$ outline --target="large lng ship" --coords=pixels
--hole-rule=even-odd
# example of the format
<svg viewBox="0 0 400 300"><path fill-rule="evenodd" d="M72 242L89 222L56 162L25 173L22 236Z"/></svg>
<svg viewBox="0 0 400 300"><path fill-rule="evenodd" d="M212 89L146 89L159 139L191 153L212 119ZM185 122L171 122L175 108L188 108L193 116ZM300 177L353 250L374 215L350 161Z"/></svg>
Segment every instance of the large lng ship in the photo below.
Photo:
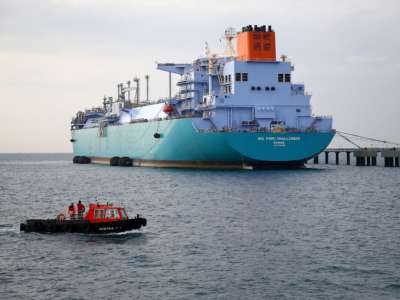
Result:
<svg viewBox="0 0 400 300"><path fill-rule="evenodd" d="M309 159L324 150L333 138L335 132L332 128L332 118L313 115L310 104L310 94L306 93L304 85L292 83L292 74L294 67L285 55L276 58L275 33L270 26L249 26L244 27L237 34L232 28L225 30L226 48L224 55L211 54L207 45L205 56L188 63L157 63L157 69L169 72L170 94L168 98L154 102L144 99L140 99L138 78L118 86L118 98L104 97L102 107L78 112L72 121L71 129L74 157L74 163L102 163L125 166L249 168L282 167L301 167ZM177 95L171 96L171 73L180 75ZM233 46L233 42L236 37L236 52ZM148 90L148 76L146 76Z"/></svg>

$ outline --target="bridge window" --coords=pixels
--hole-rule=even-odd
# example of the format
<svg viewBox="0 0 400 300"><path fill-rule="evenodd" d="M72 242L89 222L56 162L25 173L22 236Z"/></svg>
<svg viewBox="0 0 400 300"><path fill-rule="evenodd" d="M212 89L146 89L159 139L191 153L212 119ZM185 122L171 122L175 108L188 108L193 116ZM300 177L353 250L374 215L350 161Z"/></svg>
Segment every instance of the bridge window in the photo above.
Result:
<svg viewBox="0 0 400 300"><path fill-rule="evenodd" d="M229 94L231 93L231 85L228 85L224 86L224 93Z"/></svg>
<svg viewBox="0 0 400 300"><path fill-rule="evenodd" d="M283 82L283 75L284 74L280 73L278 75L278 82Z"/></svg>
<svg viewBox="0 0 400 300"><path fill-rule="evenodd" d="M106 216L106 218L119 218L119 214L117 209L107 209Z"/></svg>
<svg viewBox="0 0 400 300"><path fill-rule="evenodd" d="M228 77L228 82L231 82L231 74L229 74Z"/></svg>
<svg viewBox="0 0 400 300"><path fill-rule="evenodd" d="M97 219L103 219L105 215L104 209L95 209L94 212L94 218Z"/></svg>
<svg viewBox="0 0 400 300"><path fill-rule="evenodd" d="M235 81L240 82L242 78L241 73L235 73Z"/></svg>
<svg viewBox="0 0 400 300"><path fill-rule="evenodd" d="M290 82L291 80L291 74L289 73L290 74L285 74L285 82Z"/></svg>
<svg viewBox="0 0 400 300"><path fill-rule="evenodd" d="M248 73L242 73L242 81L248 81Z"/></svg>
<svg viewBox="0 0 400 300"><path fill-rule="evenodd" d="M128 217L124 209L121 209L120 212L123 219L127 219Z"/></svg>

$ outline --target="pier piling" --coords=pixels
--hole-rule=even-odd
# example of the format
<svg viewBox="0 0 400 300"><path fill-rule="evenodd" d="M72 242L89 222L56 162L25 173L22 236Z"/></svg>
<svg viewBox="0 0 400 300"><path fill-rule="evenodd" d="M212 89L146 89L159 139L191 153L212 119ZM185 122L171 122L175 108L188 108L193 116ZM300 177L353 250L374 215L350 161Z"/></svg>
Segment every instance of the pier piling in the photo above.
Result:
<svg viewBox="0 0 400 300"><path fill-rule="evenodd" d="M393 167L394 165L393 157L385 157L384 159L384 163L385 167Z"/></svg>
<svg viewBox="0 0 400 300"><path fill-rule="evenodd" d="M365 166L365 157L356 157L356 166Z"/></svg>
<svg viewBox="0 0 400 300"><path fill-rule="evenodd" d="M346 153L346 164L351 166L351 155L355 156L355 162L356 166L377 166L378 162L378 153L382 157L383 161L385 167L400 167L400 148L329 148L323 151L325 159L325 164L329 164L329 154L334 152L335 156L335 164L338 165L340 164L340 156L341 152ZM319 164L319 155L315 155L313 159L314 164Z"/></svg>
<svg viewBox="0 0 400 300"><path fill-rule="evenodd" d="M394 148L390 149L386 149L382 151L381 150L381 155L384 159L384 166L387 167L398 167L399 165L399 160L400 152L398 149Z"/></svg>

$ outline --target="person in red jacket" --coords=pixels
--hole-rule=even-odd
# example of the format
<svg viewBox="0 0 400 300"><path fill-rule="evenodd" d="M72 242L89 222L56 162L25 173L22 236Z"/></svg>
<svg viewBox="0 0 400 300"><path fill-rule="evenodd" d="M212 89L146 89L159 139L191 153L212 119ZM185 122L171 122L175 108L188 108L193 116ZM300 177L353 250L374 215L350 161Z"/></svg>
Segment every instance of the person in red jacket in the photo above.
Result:
<svg viewBox="0 0 400 300"><path fill-rule="evenodd" d="M68 208L68 212L70 219L73 219L74 218L75 210L74 205L72 202Z"/></svg>
<svg viewBox="0 0 400 300"><path fill-rule="evenodd" d="M83 216L84 211L85 213L85 207L79 199L79 201L77 205L78 214L79 218L82 218Z"/></svg>

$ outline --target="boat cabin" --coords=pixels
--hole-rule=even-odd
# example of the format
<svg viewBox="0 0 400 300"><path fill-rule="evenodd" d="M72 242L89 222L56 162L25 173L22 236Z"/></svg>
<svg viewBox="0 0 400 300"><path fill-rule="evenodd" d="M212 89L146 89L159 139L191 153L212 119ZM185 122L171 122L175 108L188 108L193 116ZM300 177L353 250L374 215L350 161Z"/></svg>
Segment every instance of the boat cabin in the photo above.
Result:
<svg viewBox="0 0 400 300"><path fill-rule="evenodd" d="M90 203L89 205L89 209L85 217L88 221L92 223L99 222L108 222L128 219L128 217L126 213L124 208L120 207L115 207L111 204L100 204Z"/></svg>

